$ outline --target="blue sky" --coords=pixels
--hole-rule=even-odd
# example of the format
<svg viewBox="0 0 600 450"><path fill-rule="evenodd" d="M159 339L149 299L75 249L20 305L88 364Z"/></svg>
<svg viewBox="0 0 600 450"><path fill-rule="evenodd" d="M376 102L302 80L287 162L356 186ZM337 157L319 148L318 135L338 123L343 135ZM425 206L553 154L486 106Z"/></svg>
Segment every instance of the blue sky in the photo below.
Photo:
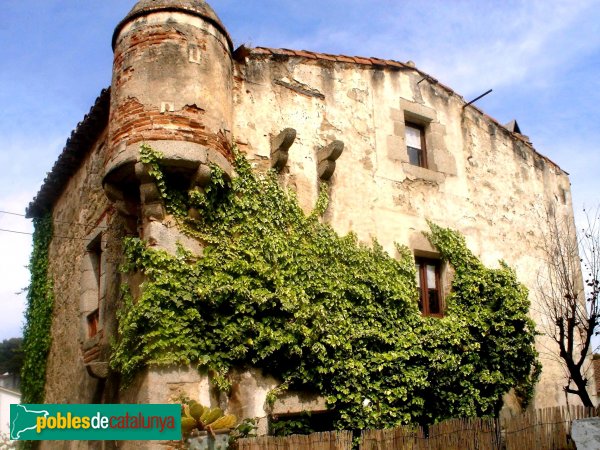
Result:
<svg viewBox="0 0 600 450"><path fill-rule="evenodd" d="M600 124L600 0L485 1L481 0L395 1L389 0L271 1L214 0L210 2L238 45L279 47L414 61L418 67L459 92L467 101L491 88L495 91L476 104L503 124L515 118L536 148L570 173L575 209L599 204ZM127 0L3 0L0 21L0 210L21 213L40 187L46 172L50 170L70 133L87 112L102 88L110 84L112 53L110 45L113 28L136 2ZM27 264L31 245L30 236L0 232L0 340L20 335L25 297L17 293L28 284ZM31 223L23 218L0 213L0 228L31 232Z"/></svg>

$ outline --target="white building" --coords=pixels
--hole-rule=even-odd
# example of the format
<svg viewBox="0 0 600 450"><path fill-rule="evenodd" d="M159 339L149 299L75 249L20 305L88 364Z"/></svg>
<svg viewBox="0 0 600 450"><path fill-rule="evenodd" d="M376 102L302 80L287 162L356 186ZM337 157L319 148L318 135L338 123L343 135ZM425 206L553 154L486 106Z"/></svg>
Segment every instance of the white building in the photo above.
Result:
<svg viewBox="0 0 600 450"><path fill-rule="evenodd" d="M7 389L0 386L0 435L9 435L10 427L9 429L10 417L10 404L20 404L21 394Z"/></svg>

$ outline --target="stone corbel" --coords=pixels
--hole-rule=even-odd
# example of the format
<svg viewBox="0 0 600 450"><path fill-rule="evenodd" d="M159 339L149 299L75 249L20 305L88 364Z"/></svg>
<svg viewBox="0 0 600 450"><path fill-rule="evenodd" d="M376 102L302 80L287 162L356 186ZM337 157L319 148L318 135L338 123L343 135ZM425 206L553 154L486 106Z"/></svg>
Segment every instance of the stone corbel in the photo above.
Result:
<svg viewBox="0 0 600 450"><path fill-rule="evenodd" d="M286 165L288 158L288 152L296 137L296 130L292 128L287 128L271 139L271 167L280 172Z"/></svg>
<svg viewBox="0 0 600 450"><path fill-rule="evenodd" d="M109 200L113 203L118 213L126 219L126 223L127 231L132 233L135 232L138 212L136 203L125 198L122 191L114 185L110 183L105 183L103 186L105 194Z"/></svg>
<svg viewBox="0 0 600 450"><path fill-rule="evenodd" d="M100 379L104 379L108 378L109 372L109 362L92 362L86 365L86 369L89 375L94 378Z"/></svg>
<svg viewBox="0 0 600 450"><path fill-rule="evenodd" d="M103 333L99 332L98 334L86 340L82 346L83 360L86 370L91 377L99 379L104 379L108 377L109 365L105 357L105 349L103 343Z"/></svg>
<svg viewBox="0 0 600 450"><path fill-rule="evenodd" d="M165 218L166 213L162 197L153 177L149 173L150 165L139 162L135 164L135 174L140 182L140 196L142 207L142 215L147 219L161 221Z"/></svg>
<svg viewBox="0 0 600 450"><path fill-rule="evenodd" d="M190 190L198 190L202 192L204 191L204 187L208 185L211 179L212 172L210 167L205 164L200 164L196 172L191 179ZM199 219L200 215L196 208L189 208L188 213L189 217L193 219Z"/></svg>
<svg viewBox="0 0 600 450"><path fill-rule="evenodd" d="M335 140L321 149L317 153L317 170L320 180L326 181L330 179L334 172L336 167L336 161L342 154L344 147L344 143L339 140Z"/></svg>
<svg viewBox="0 0 600 450"><path fill-rule="evenodd" d="M196 172L193 176L191 180L191 188L200 187L202 188L208 185L211 179L211 175L212 173L211 169L208 165L204 164L199 164L198 168Z"/></svg>

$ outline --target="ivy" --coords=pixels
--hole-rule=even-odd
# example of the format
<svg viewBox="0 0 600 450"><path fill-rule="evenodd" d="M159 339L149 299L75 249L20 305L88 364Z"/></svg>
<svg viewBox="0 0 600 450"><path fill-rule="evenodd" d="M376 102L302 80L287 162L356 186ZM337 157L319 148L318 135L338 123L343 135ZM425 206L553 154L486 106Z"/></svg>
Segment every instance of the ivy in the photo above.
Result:
<svg viewBox="0 0 600 450"><path fill-rule="evenodd" d="M31 279L27 294L26 323L24 329L24 339L23 343L24 359L21 375L22 379L21 389L23 403L43 403L46 372L47 356L50 348L52 315L54 301L53 296L52 284L48 277L48 251L53 232L51 215L42 218L34 219L33 247L29 267Z"/></svg>
<svg viewBox="0 0 600 450"><path fill-rule="evenodd" d="M146 144L142 144L140 148L140 161L148 167L148 173L154 180L167 208L167 212L179 218L185 217L186 213L184 206L184 200L185 194L177 189L167 189L167 179L163 176L163 172L160 168L159 161L163 158L163 154L155 150Z"/></svg>
<svg viewBox="0 0 600 450"><path fill-rule="evenodd" d="M319 219L328 206L327 189L321 189L315 212L305 216L294 193L280 188L275 173L255 174L242 154L235 153L236 178L228 180L217 166L213 167L211 182L206 188L174 194L160 168L160 155L148 148L142 150L172 215L179 218L180 228L206 245L201 259L182 248L174 255L148 247L143 240L128 238L125 242L125 271L142 271L146 277L140 297L134 301L125 285L125 305L119 313L119 337L112 355L112 366L129 381L143 368L150 365L193 364L210 373L219 388L228 389L227 372L234 367L259 367L283 380L285 389L305 389L321 393L336 416L335 427L350 429L381 428L410 423L432 423L447 418L497 415L504 394L514 387L529 398L537 378L537 355L534 348L534 326L528 316L527 292L507 265L488 270L468 249L462 235L431 223L430 241L455 270L451 296L446 299L447 313L442 319L422 317L417 306L414 259L407 247L397 246L397 258L391 258L375 240L370 246L360 242L353 233L342 237ZM188 208L197 208L199 220L187 217Z"/></svg>
<svg viewBox="0 0 600 450"><path fill-rule="evenodd" d="M529 305L527 289L518 282L515 272L502 260L498 269L487 269L467 248L464 238L454 231L429 223L431 232L426 236L455 270L451 293L446 300L447 308L445 317L441 320L429 320L425 328L426 334L423 342L427 352L435 357L431 360L437 381L432 386L431 394L436 399L428 413L432 419L442 415L453 417L491 416L496 414L502 405L502 395L514 387L525 407L533 397L533 389L541 371L535 348L535 324L528 316Z"/></svg>

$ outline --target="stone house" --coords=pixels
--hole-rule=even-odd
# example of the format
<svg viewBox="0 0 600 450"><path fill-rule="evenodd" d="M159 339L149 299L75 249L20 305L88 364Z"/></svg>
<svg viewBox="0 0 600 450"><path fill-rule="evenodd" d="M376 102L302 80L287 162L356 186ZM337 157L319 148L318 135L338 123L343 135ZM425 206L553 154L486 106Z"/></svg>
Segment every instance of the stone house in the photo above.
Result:
<svg viewBox="0 0 600 450"><path fill-rule="evenodd" d="M259 170L277 169L283 184L296 191L301 205L308 211L317 199L319 179L330 183L331 202L325 218L341 235L353 230L361 240L370 241L373 236L393 255L395 242L410 246L418 261L422 288L436 291L436 300L422 306L424 314L441 314L448 285L446 270L421 232L427 229L426 218L464 233L471 249L489 266L503 259L517 270L520 281L533 290L542 256L537 246L542 238L537 213L549 208L573 222L569 174L536 150L514 122L505 127L463 99L460 95L408 62L269 48L234 48L229 33L209 5L201 0L140 0L117 26L113 37L114 61L112 86L102 92L84 119L79 123L26 214L32 218L51 212L56 236L74 236L78 239L53 239L50 248L50 271L56 297L46 384L46 401L65 403L114 402L165 402L177 390L210 402L208 380L190 368L148 369L133 388L121 393L108 368L110 341L116 330L115 307L122 275L118 271L123 235L139 235L157 247L174 251L177 241L198 252L198 244L172 228L154 182L139 162L139 146L145 142L163 153L166 169L188 179L190 185L200 184L209 162L232 174L230 146L234 141ZM265 395L278 383L257 370L238 374L238 416L263 417ZM535 400L536 408L565 404L561 368L551 359L542 359L544 367ZM300 399L291 395L274 406L278 412L323 408L320 399Z"/></svg>

